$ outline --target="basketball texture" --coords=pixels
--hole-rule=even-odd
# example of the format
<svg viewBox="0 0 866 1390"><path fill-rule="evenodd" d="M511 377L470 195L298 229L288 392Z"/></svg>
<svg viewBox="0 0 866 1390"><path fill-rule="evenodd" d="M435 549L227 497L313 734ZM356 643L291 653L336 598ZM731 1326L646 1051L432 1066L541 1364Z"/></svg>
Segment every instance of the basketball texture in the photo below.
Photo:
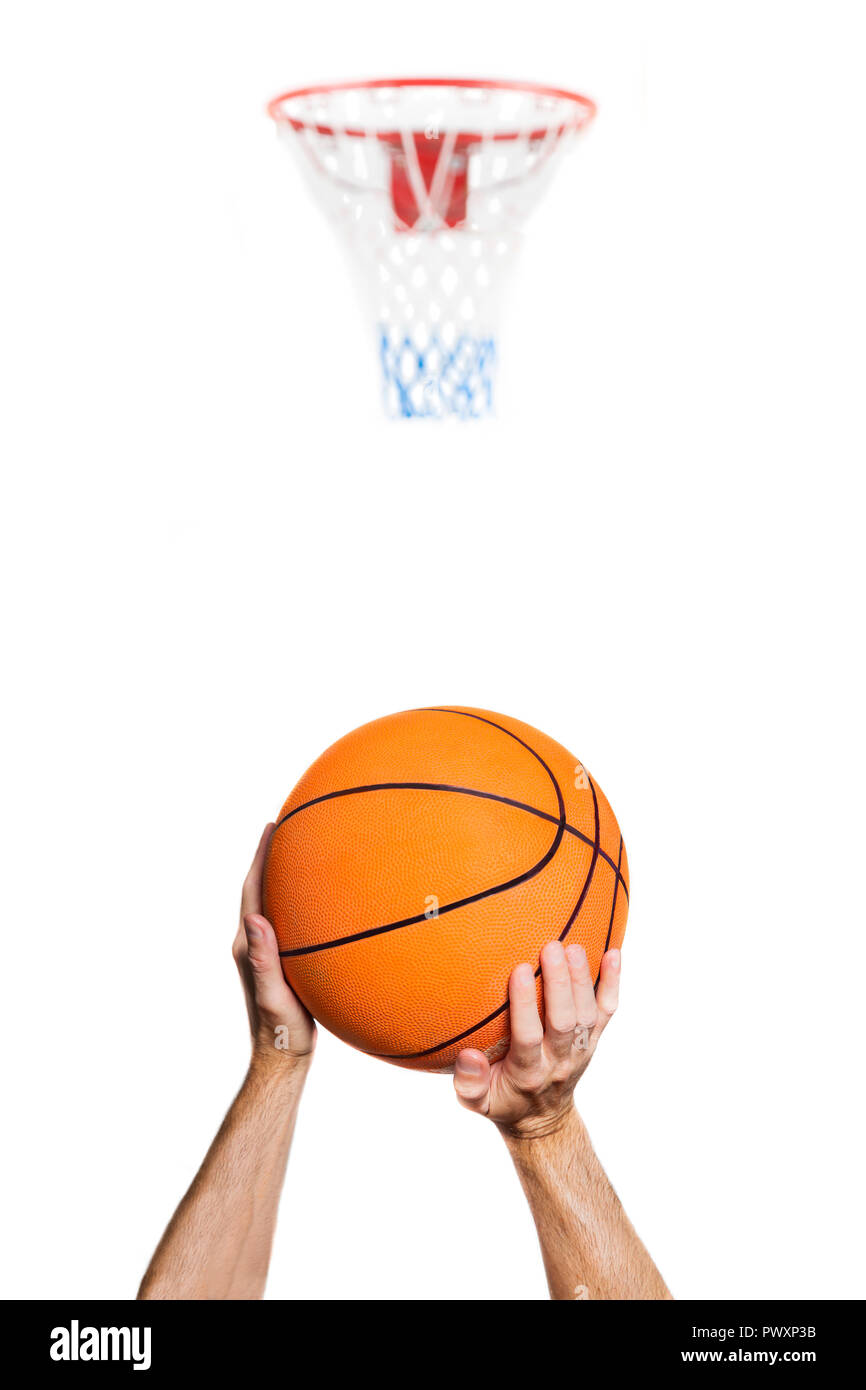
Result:
<svg viewBox="0 0 866 1390"><path fill-rule="evenodd" d="M478 709L439 707L402 712L367 724L338 741L311 766L284 804L270 845L264 879L264 910L276 930L286 979L313 1015L338 1037L366 1052L410 1068L448 1071L462 1047L477 1047L493 1060L508 1046L507 982L512 968L527 960L537 969L541 946L554 938L583 945L595 977L605 950L622 942L628 910L628 865L616 818L599 787L574 756L548 737L516 719Z"/></svg>

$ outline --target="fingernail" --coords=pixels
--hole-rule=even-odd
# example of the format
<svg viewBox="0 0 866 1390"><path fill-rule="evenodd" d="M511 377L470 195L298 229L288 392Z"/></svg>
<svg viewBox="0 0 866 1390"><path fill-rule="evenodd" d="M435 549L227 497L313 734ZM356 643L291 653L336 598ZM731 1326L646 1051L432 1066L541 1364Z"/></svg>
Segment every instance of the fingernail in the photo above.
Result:
<svg viewBox="0 0 866 1390"><path fill-rule="evenodd" d="M460 1058L458 1064L461 1071L466 1074L476 1076L481 1074L482 1068L477 1058L473 1057Z"/></svg>
<svg viewBox="0 0 866 1390"><path fill-rule="evenodd" d="M544 948L549 956L555 963L559 964L565 957L564 947L559 940L550 943Z"/></svg>
<svg viewBox="0 0 866 1390"><path fill-rule="evenodd" d="M611 968L619 971L621 964L621 952L617 947L608 952Z"/></svg>
<svg viewBox="0 0 866 1390"><path fill-rule="evenodd" d="M254 922L252 918L244 917L244 926L248 941L256 940L262 937L262 933L260 927Z"/></svg>
<svg viewBox="0 0 866 1390"><path fill-rule="evenodd" d="M530 964L522 964L517 967L516 974L517 983L521 986L527 987L532 985L534 980L534 973Z"/></svg>
<svg viewBox="0 0 866 1390"><path fill-rule="evenodd" d="M580 964L585 958L585 951L582 946L575 944L568 947L566 953L570 962L574 964Z"/></svg>

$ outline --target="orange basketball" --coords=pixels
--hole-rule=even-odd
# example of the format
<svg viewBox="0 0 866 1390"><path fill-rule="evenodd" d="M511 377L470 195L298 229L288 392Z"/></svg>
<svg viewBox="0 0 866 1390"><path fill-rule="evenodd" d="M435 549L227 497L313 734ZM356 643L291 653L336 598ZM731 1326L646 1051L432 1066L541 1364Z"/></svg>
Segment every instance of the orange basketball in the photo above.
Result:
<svg viewBox="0 0 866 1390"><path fill-rule="evenodd" d="M606 948L622 943L628 910L628 866L619 824L598 785L571 753L534 728L509 717L473 708L434 708L402 712L365 725L335 743L308 770L284 804L270 845L264 880L264 910L276 929L286 979L313 1015L335 1035L367 1053L410 1068L448 1071L461 1047L481 1048L491 1059L503 1055L508 1043L507 982L513 967L527 960L537 969L541 946L554 939L583 944L594 976Z"/></svg>

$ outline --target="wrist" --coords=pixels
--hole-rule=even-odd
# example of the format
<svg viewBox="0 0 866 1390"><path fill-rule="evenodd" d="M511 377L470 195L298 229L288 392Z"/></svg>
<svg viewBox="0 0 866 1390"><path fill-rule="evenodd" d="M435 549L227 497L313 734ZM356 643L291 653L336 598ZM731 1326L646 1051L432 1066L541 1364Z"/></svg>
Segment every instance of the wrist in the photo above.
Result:
<svg viewBox="0 0 866 1390"><path fill-rule="evenodd" d="M525 1152L550 1145L565 1138L578 1141L583 1138L585 1131L573 1101L571 1098L568 1104L550 1114L529 1115L511 1123L498 1126L511 1152L521 1151Z"/></svg>
<svg viewBox="0 0 866 1390"><path fill-rule="evenodd" d="M302 1088L312 1061L312 1052L296 1053L275 1047L272 1042L254 1044L247 1074L247 1083L274 1091L284 1090L288 1093L297 1094Z"/></svg>

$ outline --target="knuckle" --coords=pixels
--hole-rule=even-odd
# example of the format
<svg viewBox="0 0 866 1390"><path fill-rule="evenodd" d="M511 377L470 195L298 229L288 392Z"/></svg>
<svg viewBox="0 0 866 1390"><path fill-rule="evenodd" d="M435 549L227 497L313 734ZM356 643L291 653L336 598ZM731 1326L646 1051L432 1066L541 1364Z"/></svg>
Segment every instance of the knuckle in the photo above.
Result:
<svg viewBox="0 0 866 1390"><path fill-rule="evenodd" d="M557 1039L566 1039L573 1033L576 1026L578 1026L576 1017L572 1016L568 1018L561 1017L549 1020L549 1031L552 1036Z"/></svg>
<svg viewBox="0 0 866 1390"><path fill-rule="evenodd" d="M532 1066L524 1070L519 1081L519 1089L523 1095L536 1095L547 1087L548 1081L548 1075L546 1069L538 1066Z"/></svg>

